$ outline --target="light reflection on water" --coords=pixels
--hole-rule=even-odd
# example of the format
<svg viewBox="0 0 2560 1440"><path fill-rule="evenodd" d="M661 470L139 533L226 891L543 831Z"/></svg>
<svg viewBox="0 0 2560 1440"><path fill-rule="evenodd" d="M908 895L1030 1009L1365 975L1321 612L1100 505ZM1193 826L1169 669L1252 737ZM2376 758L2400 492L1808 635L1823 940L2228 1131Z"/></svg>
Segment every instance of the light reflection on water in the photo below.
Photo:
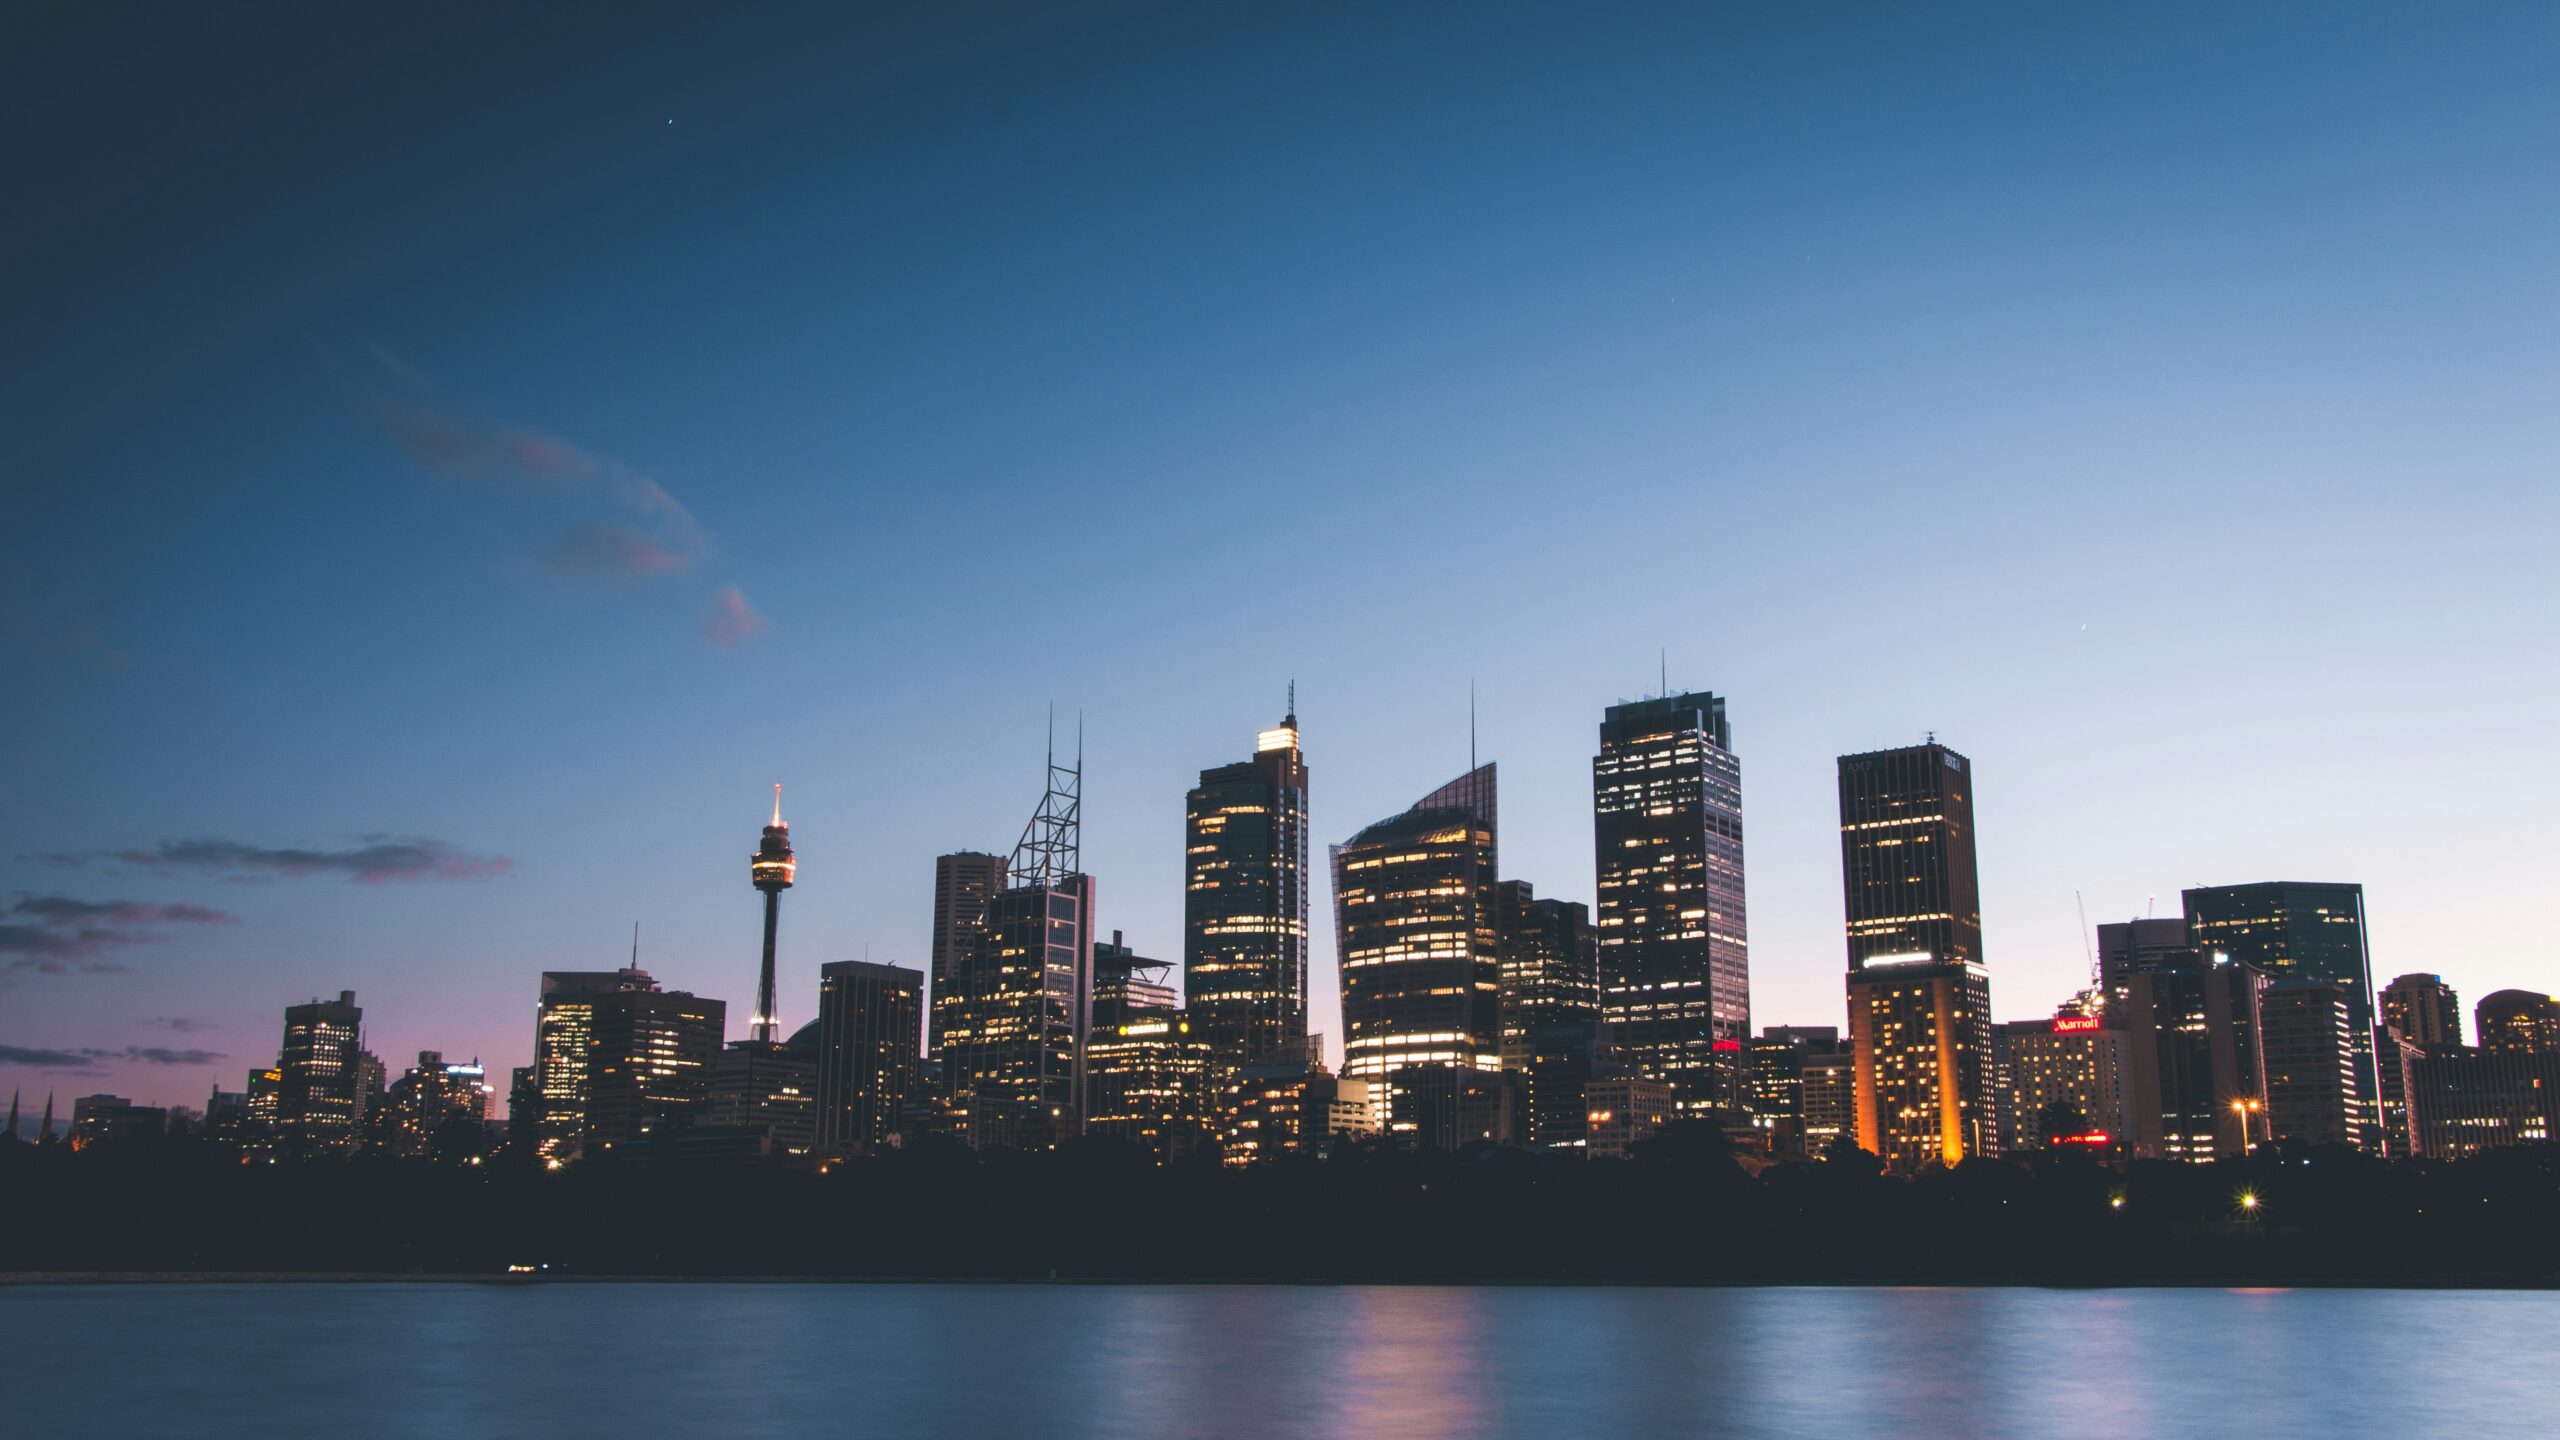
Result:
<svg viewBox="0 0 2560 1440"><path fill-rule="evenodd" d="M0 1434L31 1437L618 1436L774 1430L795 1436L1110 1437L1832 1437L2347 1437L2366 1433L2560 1436L2560 1295L2535 1292L1803 1289L1713 1290L1533 1288L425 1284L0 1288Z"/></svg>

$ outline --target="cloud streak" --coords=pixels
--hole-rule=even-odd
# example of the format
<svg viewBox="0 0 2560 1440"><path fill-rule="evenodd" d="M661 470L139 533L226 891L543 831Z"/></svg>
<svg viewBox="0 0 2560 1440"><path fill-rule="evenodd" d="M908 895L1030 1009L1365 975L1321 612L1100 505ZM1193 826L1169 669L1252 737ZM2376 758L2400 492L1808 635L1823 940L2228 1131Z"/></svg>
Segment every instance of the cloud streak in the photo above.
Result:
<svg viewBox="0 0 2560 1440"><path fill-rule="evenodd" d="M167 840L153 847L50 857L54 862L75 865L107 860L148 869L186 870L238 880L285 876L337 875L357 884L484 880L505 874L513 864L507 857L470 855L437 840L376 835L357 836L357 845L339 849L265 847L218 839Z"/></svg>
<svg viewBox="0 0 2560 1440"><path fill-rule="evenodd" d="M209 925L233 923L236 917L210 907L188 904L160 904L127 900L89 901L58 895L21 895L0 920L0 974L107 973L130 968L99 958L116 949L163 939L154 929L174 925Z"/></svg>
<svg viewBox="0 0 2560 1440"><path fill-rule="evenodd" d="M224 1053L194 1048L176 1048L153 1046L126 1046L120 1050L92 1047L59 1049L0 1045L0 1064L89 1072L102 1063L119 1061L166 1066L199 1066L217 1063L229 1058Z"/></svg>
<svg viewBox="0 0 2560 1440"><path fill-rule="evenodd" d="M404 400L379 404L376 419L396 449L423 469L508 496L518 507L511 539L549 575L573 583L626 589L647 582L699 576L721 558L720 547L688 509L654 478L610 456L592 452L562 438L523 428L483 426ZM731 583L716 588L704 633L718 647L731 649L767 626ZM377 361L411 393L432 389L423 375L372 345Z"/></svg>

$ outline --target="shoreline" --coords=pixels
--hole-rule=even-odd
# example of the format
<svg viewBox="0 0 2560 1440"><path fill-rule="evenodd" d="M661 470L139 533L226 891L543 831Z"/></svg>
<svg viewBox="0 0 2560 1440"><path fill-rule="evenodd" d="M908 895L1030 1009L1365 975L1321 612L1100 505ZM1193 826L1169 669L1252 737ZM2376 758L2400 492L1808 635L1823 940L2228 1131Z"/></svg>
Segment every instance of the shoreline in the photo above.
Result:
<svg viewBox="0 0 2560 1440"><path fill-rule="evenodd" d="M0 1289L93 1286L422 1284L515 1287L542 1285L809 1285L1270 1288L1699 1289L1787 1289L1985 1290L2002 1289L2097 1291L2134 1290L2359 1290L2548 1292L2560 1289L2560 1282L2468 1277L2311 1279L2237 1276L2228 1278L2080 1281L1998 1279L1973 1281L1940 1279L1697 1281L1316 1278L1283 1280L1260 1278L1036 1277L885 1277L806 1275L597 1274L520 1276L497 1273L312 1271L110 1271L0 1271Z"/></svg>

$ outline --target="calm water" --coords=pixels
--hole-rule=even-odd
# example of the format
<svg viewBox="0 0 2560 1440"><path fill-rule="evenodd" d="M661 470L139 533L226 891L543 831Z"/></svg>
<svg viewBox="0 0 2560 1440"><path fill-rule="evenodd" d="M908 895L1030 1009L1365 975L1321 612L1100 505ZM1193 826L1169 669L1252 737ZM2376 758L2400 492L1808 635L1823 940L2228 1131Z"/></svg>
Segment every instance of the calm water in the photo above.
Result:
<svg viewBox="0 0 2560 1440"><path fill-rule="evenodd" d="M10 1437L543 1436L711 1435L1012 1437L1533 1436L2253 1437L2560 1436L2560 1294L2445 1292L1454 1289L550 1284L0 1288L0 1434Z"/></svg>

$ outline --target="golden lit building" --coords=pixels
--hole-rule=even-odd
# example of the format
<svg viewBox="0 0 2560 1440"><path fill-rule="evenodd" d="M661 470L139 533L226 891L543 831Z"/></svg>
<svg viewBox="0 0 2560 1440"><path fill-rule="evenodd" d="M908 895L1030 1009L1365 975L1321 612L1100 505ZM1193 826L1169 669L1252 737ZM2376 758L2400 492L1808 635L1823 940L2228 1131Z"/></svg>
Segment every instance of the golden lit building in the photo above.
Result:
<svg viewBox="0 0 2560 1440"><path fill-rule="evenodd" d="M1332 852L1346 1077L1389 1081L1401 1069L1435 1065L1490 1070L1499 1068L1500 933L1497 923L1496 768L1488 763L1426 796L1403 813L1367 827Z"/></svg>

